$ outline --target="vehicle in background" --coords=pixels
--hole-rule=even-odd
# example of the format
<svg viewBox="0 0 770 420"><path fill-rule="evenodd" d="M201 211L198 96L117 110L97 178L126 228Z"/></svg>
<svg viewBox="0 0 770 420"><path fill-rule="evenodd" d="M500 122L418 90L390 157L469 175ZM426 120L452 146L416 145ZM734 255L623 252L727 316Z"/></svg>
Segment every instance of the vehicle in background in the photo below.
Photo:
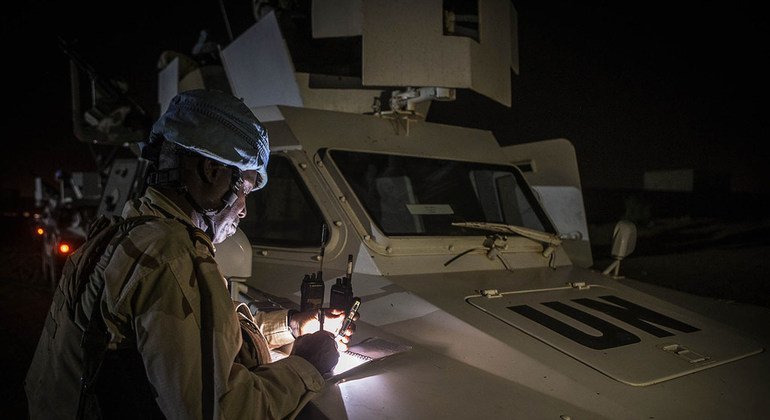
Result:
<svg viewBox="0 0 770 420"><path fill-rule="evenodd" d="M54 188L45 183L40 176L35 179L35 196L36 216L33 234L41 238L41 262L44 279L53 288L57 284L66 258L84 242L89 224L95 219L97 207L101 199L102 191L100 175L95 172L80 172L66 173L58 170L55 176L58 185Z"/></svg>
<svg viewBox="0 0 770 420"><path fill-rule="evenodd" d="M621 261L635 250L635 226L621 220L614 231L613 265L594 268L575 151L567 138L505 146L489 131L426 121L432 101L453 101L459 88L511 106L510 74L518 72L515 7L507 0L401 2L366 0L304 4L262 1L254 3L255 22L213 50L214 60L199 60L185 53L165 51L158 77L158 104L161 113L176 93L195 88L227 90L242 98L268 129L271 147L267 187L247 197L248 214L233 237L218 246L217 257L234 299L247 303L253 311L300 307L302 279L309 273L323 273L325 307L332 301L331 291L352 267L350 285L361 303L354 344L376 337L405 351L329 378L320 395L309 403L299 418L684 418L744 418L770 410L770 368L765 339L741 333L729 306L701 300L685 308L666 288L642 291L621 275ZM139 168L101 197L113 204L138 191ZM714 304L730 325L714 320Z"/></svg>
<svg viewBox="0 0 770 420"><path fill-rule="evenodd" d="M70 76L74 134L79 141L89 144L94 157L94 171L68 173L60 170L55 173L55 186L50 185L41 177L35 177L35 198L36 216L32 233L41 239L41 255L43 276L53 289L57 284L66 258L85 242L88 228L97 217L121 214L124 202L142 193L145 163L138 160L138 142L143 140L149 129L149 117L142 107L127 93L127 85L101 75L79 54L75 47L60 38L60 48L70 59Z"/></svg>

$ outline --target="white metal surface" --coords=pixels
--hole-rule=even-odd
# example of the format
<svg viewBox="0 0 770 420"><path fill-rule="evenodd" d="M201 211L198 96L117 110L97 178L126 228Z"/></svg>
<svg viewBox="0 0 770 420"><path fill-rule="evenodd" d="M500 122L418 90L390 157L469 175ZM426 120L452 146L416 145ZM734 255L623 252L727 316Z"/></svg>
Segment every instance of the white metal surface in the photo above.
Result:
<svg viewBox="0 0 770 420"><path fill-rule="evenodd" d="M618 381L635 386L646 386L740 359L761 352L762 348L759 344L721 326L710 320L700 319L673 306L609 286L587 285L579 288L567 286L545 290L501 292L499 297L472 296L467 299L468 303L514 327L534 337Z"/></svg>
<svg viewBox="0 0 770 420"><path fill-rule="evenodd" d="M363 2L363 84L369 86L436 86L462 88L469 88L507 106L511 106L511 86L510 73L513 62L512 53L516 52L511 39L514 34L512 4L507 0L478 0L480 43L466 37L443 35L442 0L428 0L416 2L400 0L369 0Z"/></svg>
<svg viewBox="0 0 770 420"><path fill-rule="evenodd" d="M504 163L509 161L489 132L427 123L417 125L410 137L398 136L386 122L373 117L280 106L284 120L272 123L271 142L281 147L295 143L299 148L279 154L293 161L304 184L320 208L331 231L324 266L327 288L344 272L348 253L354 255L353 292L363 299L355 342L375 335L413 347L410 351L366 366L341 382L331 382L308 409L332 418L519 418L605 418L656 419L744 417L770 408L764 397L770 390L770 363L765 345L708 316L713 307L696 304L685 309L661 295L642 293L594 271L574 266L559 247L557 269L548 268L539 243L522 237L509 237L509 248L501 253L509 269L480 252L472 252L446 267L447 259L481 242L484 236L390 238L377 231L339 173L334 161L318 156L324 147ZM698 332L683 332L652 323L674 335L658 337L603 312L583 307L569 295L529 293L530 302L475 297L500 306L495 311L517 315L506 307L526 303L592 336L602 334L541 304L554 300L579 309L640 337L640 342L607 349L591 349L525 317L509 318L492 316L465 301L480 290L521 291L564 288L570 284L594 284L593 289L574 291L604 303L602 290L698 328ZM301 276L317 269L317 249L254 245L252 287L298 302ZM566 167L575 167L572 156L550 155ZM544 171L549 165L539 165L534 153L535 166ZM708 357L698 362L697 355Z"/></svg>
<svg viewBox="0 0 770 420"><path fill-rule="evenodd" d="M158 102L161 114L165 112L172 98L178 93L179 73L179 59L175 58L167 65L159 71L158 78Z"/></svg>
<svg viewBox="0 0 770 420"><path fill-rule="evenodd" d="M583 267L591 267L593 263L588 227L583 200L578 164L574 147L568 139L554 139L550 140L506 146L502 148L510 163L517 165L528 182L537 191L541 203L547 211L559 233L567 236L563 244L574 264Z"/></svg>
<svg viewBox="0 0 770 420"><path fill-rule="evenodd" d="M362 5L364 0L313 0L311 8L312 32L314 38L342 37L359 36L362 34Z"/></svg>
<svg viewBox="0 0 770 420"><path fill-rule="evenodd" d="M216 245L216 251L215 258L221 274L227 279L233 277L245 279L251 277L252 268L251 253L253 252L248 239L242 230L239 227L234 234L221 243Z"/></svg>
<svg viewBox="0 0 770 420"><path fill-rule="evenodd" d="M392 122L367 115L299 108L297 80L280 47L266 46L258 61L251 46L237 53L238 39L222 53L235 94L243 97L268 128L274 160L287 159L329 229L323 266L326 289L345 272L348 254L354 257L353 291L363 301L353 343L375 336L410 346L410 350L362 367L340 381L330 381L299 417L344 419L441 418L613 419L752 418L770 411L770 358L764 349L769 343L750 334L751 328L735 328L759 320L770 320L770 311L761 307L749 318L737 316L734 305L679 295L666 290L634 287L631 280L616 280L585 268L591 260L576 158L571 144L563 139L502 148L489 131L421 122L411 126L409 137L400 133ZM555 250L553 261L544 257L540 242L511 234L497 250L497 259L480 245L487 239L485 231L476 236L387 236L378 228L328 150L347 150L505 165L527 163L532 170L523 172L530 185L540 188L540 202L556 210L549 213L559 230L581 230L577 252L564 243ZM364 85L468 87L510 105L509 67L519 68L515 38L516 11L506 0L479 0L480 43L468 38L441 35L441 1L363 0ZM302 277L319 269L319 247L252 243L250 286L297 305ZM542 303L555 302L578 309L641 339L599 349L585 344L606 333L568 315ZM684 331L657 324L602 297L613 295L698 329ZM587 341L553 328L509 308L527 305L579 331ZM242 80L257 79L270 52L277 54L284 76L260 78L269 86L244 84ZM584 306L583 296L611 307L610 314ZM410 214L442 210L431 203L417 203ZM268 34L275 45L284 46L271 29ZM673 335L649 334L652 326ZM325 16L343 16L328 8ZM471 249L449 265L446 261ZM485 70L470 75L479 63ZM355 29L341 29L341 34L355 33Z"/></svg>
<svg viewBox="0 0 770 420"><path fill-rule="evenodd" d="M234 95L243 98L248 107L256 107L281 104L285 105L302 106L302 100L294 75L294 67L287 47L273 11L253 25L225 48L221 52L222 61Z"/></svg>

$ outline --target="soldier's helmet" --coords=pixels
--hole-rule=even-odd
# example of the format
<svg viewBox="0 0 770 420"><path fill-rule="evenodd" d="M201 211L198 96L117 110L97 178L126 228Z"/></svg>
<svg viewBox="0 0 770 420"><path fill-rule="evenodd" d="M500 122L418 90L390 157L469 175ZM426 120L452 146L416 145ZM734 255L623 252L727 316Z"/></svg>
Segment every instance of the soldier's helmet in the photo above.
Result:
<svg viewBox="0 0 770 420"><path fill-rule="evenodd" d="M237 167L240 171L255 170L259 173L257 189L263 187L267 181L266 169L269 158L269 146L268 133L261 123L242 100L224 92L212 90L199 89L180 93L172 99L167 110L153 125L148 143L151 148L155 142L170 141L184 148L229 166Z"/></svg>

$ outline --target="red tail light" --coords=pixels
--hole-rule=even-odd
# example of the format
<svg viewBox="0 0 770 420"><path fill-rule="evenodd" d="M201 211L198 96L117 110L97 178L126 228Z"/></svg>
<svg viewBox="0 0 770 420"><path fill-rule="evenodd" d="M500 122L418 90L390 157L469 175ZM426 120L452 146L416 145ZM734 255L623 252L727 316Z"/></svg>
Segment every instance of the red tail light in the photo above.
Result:
<svg viewBox="0 0 770 420"><path fill-rule="evenodd" d="M72 248L69 244L65 242L61 242L58 246L58 251L61 255L65 255L69 254L72 250Z"/></svg>
<svg viewBox="0 0 770 420"><path fill-rule="evenodd" d="M36 232L37 235L41 236L45 234L45 230L41 227L37 227L35 232Z"/></svg>

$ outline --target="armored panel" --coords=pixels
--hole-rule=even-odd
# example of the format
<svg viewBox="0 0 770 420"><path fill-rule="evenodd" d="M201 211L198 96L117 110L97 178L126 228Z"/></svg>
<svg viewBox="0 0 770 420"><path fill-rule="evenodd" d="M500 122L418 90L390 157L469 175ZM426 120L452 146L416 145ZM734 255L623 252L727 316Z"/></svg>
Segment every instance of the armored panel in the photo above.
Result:
<svg viewBox="0 0 770 420"><path fill-rule="evenodd" d="M272 105L302 106L303 102L295 79L294 68L287 46L283 38L274 13L270 12L221 51L221 58L234 95L242 98L249 107L258 107Z"/></svg>
<svg viewBox="0 0 770 420"><path fill-rule="evenodd" d="M312 15L312 33L314 38L360 36L362 32L362 6L363 0L313 0L311 9Z"/></svg>
<svg viewBox="0 0 770 420"><path fill-rule="evenodd" d="M166 111L173 97L177 95L178 91L179 71L179 57L175 58L158 73L158 100L161 115Z"/></svg>
<svg viewBox="0 0 770 420"><path fill-rule="evenodd" d="M109 176L102 197L97 214L97 216L105 216L120 215L126 202L138 193L136 190L144 173L142 161L135 159L116 159L111 167Z"/></svg>
<svg viewBox="0 0 770 420"><path fill-rule="evenodd" d="M512 56L517 50L513 36L515 32L515 12L509 0L478 0L478 40L473 36L445 35L446 20L442 0L429 0L417 2L401 0L371 0L363 3L363 53L362 74L363 84L367 86L434 86L471 89L507 106L511 106L511 87L510 72L514 61L518 71L518 57L514 60Z"/></svg>
<svg viewBox="0 0 770 420"><path fill-rule="evenodd" d="M315 89L310 87L310 75L306 73L296 73L296 78L301 94L304 106L308 108L322 109L334 111L346 112L362 114L368 112L372 112L375 99L381 95L381 90L349 89L335 89L327 88Z"/></svg>
<svg viewBox="0 0 770 420"><path fill-rule="evenodd" d="M222 276L228 279L233 278L250 278L252 270L252 248L247 236L240 228L237 228L234 234L226 239L222 242L216 245L217 251L215 258Z"/></svg>
<svg viewBox="0 0 770 420"><path fill-rule="evenodd" d="M593 260L575 150L572 144L566 139L556 139L502 147L510 162L519 167L527 181L537 193L539 199L559 233L567 236L562 244L575 265L587 268L593 266Z"/></svg>

